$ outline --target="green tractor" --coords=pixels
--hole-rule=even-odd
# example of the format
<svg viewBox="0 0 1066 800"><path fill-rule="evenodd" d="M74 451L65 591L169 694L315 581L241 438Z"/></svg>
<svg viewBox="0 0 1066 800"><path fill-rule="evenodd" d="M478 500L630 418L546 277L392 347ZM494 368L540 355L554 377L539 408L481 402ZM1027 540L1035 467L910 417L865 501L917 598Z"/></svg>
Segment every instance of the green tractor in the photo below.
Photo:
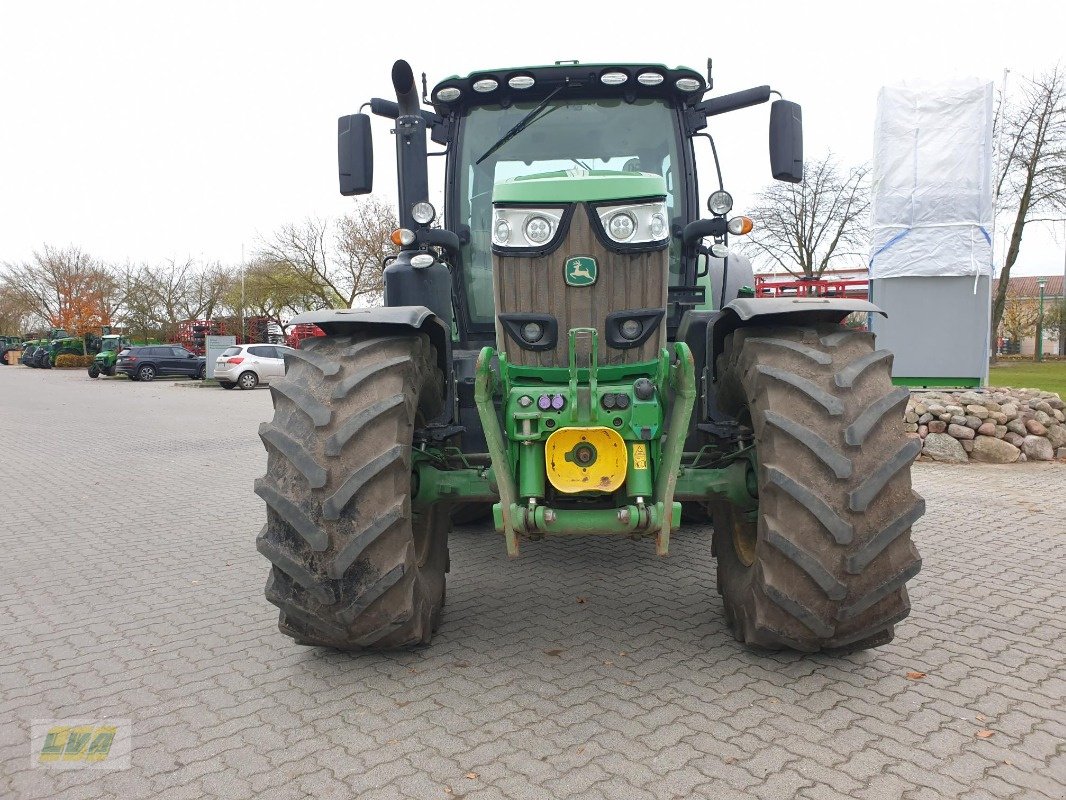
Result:
<svg viewBox="0 0 1066 800"><path fill-rule="evenodd" d="M8 352L21 350L23 345L20 337L16 336L0 336L0 365L7 365Z"/></svg>
<svg viewBox="0 0 1066 800"><path fill-rule="evenodd" d="M117 355L123 349L131 346L131 342L125 336L114 334L106 334L101 337L100 351L96 353L93 363L88 368L88 375L92 378L97 378L101 375L114 376L116 372Z"/></svg>
<svg viewBox="0 0 1066 800"><path fill-rule="evenodd" d="M65 329L57 328L50 328L47 338L29 341L23 355L22 362L28 366L47 369L52 367L56 356L64 352L75 352L81 355L83 344L81 339L70 337ZM33 345L32 349L28 346Z"/></svg>
<svg viewBox="0 0 1066 800"><path fill-rule="evenodd" d="M925 506L911 488L910 468L921 442L903 435L902 411L909 392L891 384L891 352L876 349L872 335L840 325L850 312L881 313L867 301L818 298L757 299L744 295L735 276L745 263L729 251L728 240L751 230L751 219L730 215L732 199L721 185L709 197L710 218L700 216L694 150L711 118L771 100L769 85L705 99L711 79L693 70L650 64L561 64L480 72L439 82L422 109L411 68L400 60L391 71L397 100L369 100L370 112L391 119L397 154L400 252L384 271L385 307L313 311L292 321L317 325L326 333L287 355L287 379L271 384L275 413L259 431L268 453L267 474L255 483L268 515L256 547L272 563L265 596L280 609L279 628L299 643L344 649L391 648L430 642L443 610L452 517L488 507L509 556L543 538L605 534L649 541L663 557L685 517L709 514L725 616L737 639L759 648L846 652L885 644L910 610L906 584L921 566L909 532ZM357 114L339 119L340 190L344 196L371 192L373 151L369 115ZM803 177L800 106L779 98L770 105L769 142L773 178L796 183ZM444 219L428 201L427 133L445 155Z"/></svg>
<svg viewBox="0 0 1066 800"><path fill-rule="evenodd" d="M39 362L37 366L44 368L51 368L55 366L57 358L62 355L71 355L82 356L90 349L87 340L81 337L73 337L64 335L50 340L45 347L39 348L37 358ZM65 330L60 333L66 334Z"/></svg>
<svg viewBox="0 0 1066 800"><path fill-rule="evenodd" d="M20 358L20 363L25 366L35 367L34 361L34 357L37 349L45 340L30 339L22 343L22 354Z"/></svg>

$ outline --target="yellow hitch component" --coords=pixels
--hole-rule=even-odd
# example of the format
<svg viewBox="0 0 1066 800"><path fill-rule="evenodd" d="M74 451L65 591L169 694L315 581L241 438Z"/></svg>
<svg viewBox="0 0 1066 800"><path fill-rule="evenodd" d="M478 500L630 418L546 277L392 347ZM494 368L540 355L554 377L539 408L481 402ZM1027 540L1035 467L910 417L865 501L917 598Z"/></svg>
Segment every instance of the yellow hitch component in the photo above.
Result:
<svg viewBox="0 0 1066 800"><path fill-rule="evenodd" d="M592 427L571 427L558 429L549 436L545 445L545 458L548 479L557 490L570 494L587 491L612 492L620 487L625 481L628 463L627 448L621 436L611 428L596 426Z"/></svg>

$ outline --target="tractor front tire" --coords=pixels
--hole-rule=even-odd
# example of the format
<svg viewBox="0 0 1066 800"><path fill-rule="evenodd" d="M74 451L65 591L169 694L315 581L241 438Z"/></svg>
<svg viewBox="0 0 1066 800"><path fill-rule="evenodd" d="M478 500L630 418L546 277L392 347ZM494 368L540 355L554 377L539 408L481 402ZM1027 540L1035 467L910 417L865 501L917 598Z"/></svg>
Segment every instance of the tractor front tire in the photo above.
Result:
<svg viewBox="0 0 1066 800"><path fill-rule="evenodd" d="M95 379L99 377L101 373L98 365L95 362L88 367L88 373L89 377Z"/></svg>
<svg viewBox="0 0 1066 800"><path fill-rule="evenodd" d="M321 337L304 341L300 349L286 353L286 378L269 384L275 408L274 420L259 429L268 454L267 475L256 482L256 491L267 504L267 522L257 540L258 550L273 563L266 585L266 598L280 609L279 629L299 643L348 650L397 648L430 642L444 603L450 523L448 509L437 505L419 512L412 511L412 456L414 431L438 415L443 407L443 377L428 337L421 334L376 336L360 334L349 337Z"/></svg>
<svg viewBox="0 0 1066 800"><path fill-rule="evenodd" d="M718 564L718 581L727 619L737 639L760 648L850 652L886 644L893 639L895 625L911 610L905 584L920 570L921 559L911 540L911 527L924 512L924 500L911 489L911 465L921 446L920 439L904 437L902 414L910 392L891 383L892 353L874 348L874 335L837 326L742 328L729 337L718 364L720 406L753 432L758 464L758 519L721 500L714 502L714 543Z"/></svg>

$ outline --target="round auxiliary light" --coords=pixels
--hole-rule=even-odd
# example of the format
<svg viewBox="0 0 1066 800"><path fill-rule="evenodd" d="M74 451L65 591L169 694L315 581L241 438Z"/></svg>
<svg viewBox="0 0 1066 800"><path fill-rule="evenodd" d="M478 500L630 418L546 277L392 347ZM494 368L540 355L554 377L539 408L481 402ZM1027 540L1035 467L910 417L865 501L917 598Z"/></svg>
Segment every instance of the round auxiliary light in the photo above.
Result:
<svg viewBox="0 0 1066 800"><path fill-rule="evenodd" d="M442 102L452 102L458 99L461 95L461 90L456 87L444 87L437 92L436 99Z"/></svg>
<svg viewBox="0 0 1066 800"><path fill-rule="evenodd" d="M538 244L542 244L546 242L551 238L553 231L552 223L544 217L539 215L530 217L526 223L524 228L526 237L529 241Z"/></svg>
<svg viewBox="0 0 1066 800"><path fill-rule="evenodd" d="M708 208L711 213L717 216L723 216L731 210L733 205L733 200L730 194L723 190L717 190L710 195L708 199Z"/></svg>
<svg viewBox="0 0 1066 800"><path fill-rule="evenodd" d="M730 233L736 235L744 235L751 232L753 228L753 221L749 218L745 216L738 216L729 220L727 224L727 228Z"/></svg>
<svg viewBox="0 0 1066 800"><path fill-rule="evenodd" d="M508 81L508 85L513 89L520 90L529 88L533 86L535 82L534 78L532 76L524 75L517 75L512 77Z"/></svg>
<svg viewBox="0 0 1066 800"><path fill-rule="evenodd" d="M636 221L633 215L625 211L615 213L608 219L607 231L611 238L620 242L626 241L634 235L636 228Z"/></svg>
<svg viewBox="0 0 1066 800"><path fill-rule="evenodd" d="M637 339L643 332L643 325L639 319L627 319L621 323L619 330L623 338L631 341Z"/></svg>
<svg viewBox="0 0 1066 800"><path fill-rule="evenodd" d="M411 257L410 262L411 266L417 268L425 268L431 266L435 260L433 256L427 253L422 253Z"/></svg>
<svg viewBox="0 0 1066 800"><path fill-rule="evenodd" d="M545 395L538 396L537 404L539 409L543 410L547 410L551 408L552 403L552 399L551 395Z"/></svg>
<svg viewBox="0 0 1066 800"><path fill-rule="evenodd" d="M654 239L662 239L666 234L668 229L666 221L662 214L654 213L649 222L649 232Z"/></svg>
<svg viewBox="0 0 1066 800"><path fill-rule="evenodd" d="M393 244L397 246L407 246L413 244L415 240L415 236L414 232L408 229L401 228L396 230L391 234L390 238Z"/></svg>
<svg viewBox="0 0 1066 800"><path fill-rule="evenodd" d="M544 333L544 328L542 324L538 322L528 322L521 328L521 335L524 340L529 343L535 343L541 339Z"/></svg>
<svg viewBox="0 0 1066 800"><path fill-rule="evenodd" d="M551 400L551 406L554 410L559 411L566 407L566 398L561 394L555 394Z"/></svg>
<svg viewBox="0 0 1066 800"><path fill-rule="evenodd" d="M474 91L481 93L491 92L497 88L499 84L495 79L488 78L478 80L473 83L473 87Z"/></svg>
<svg viewBox="0 0 1066 800"><path fill-rule="evenodd" d="M664 76L656 72L642 72L637 77L637 81L643 85L648 86L656 86L664 82Z"/></svg>
<svg viewBox="0 0 1066 800"><path fill-rule="evenodd" d="M600 77L601 82L606 85L613 86L624 84L628 80L628 76L624 73L616 71L603 73Z"/></svg>
<svg viewBox="0 0 1066 800"><path fill-rule="evenodd" d="M429 224L435 219L436 213L435 209L432 204L427 201L421 201L414 204L411 209L411 214L414 221L420 224Z"/></svg>
<svg viewBox="0 0 1066 800"><path fill-rule="evenodd" d="M531 397L527 395L524 395L519 398L518 403L522 408L527 408L533 404L533 401Z"/></svg>
<svg viewBox="0 0 1066 800"><path fill-rule="evenodd" d="M698 90L700 87L700 81L694 78L683 77L675 80L675 86L680 90L686 92L692 92Z"/></svg>
<svg viewBox="0 0 1066 800"><path fill-rule="evenodd" d="M505 220L501 219L496 222L493 231L493 239L499 244L505 244L510 240L511 230L509 223Z"/></svg>
<svg viewBox="0 0 1066 800"><path fill-rule="evenodd" d="M716 258L727 258L730 254L730 250L725 244L715 243L710 247L711 255Z"/></svg>

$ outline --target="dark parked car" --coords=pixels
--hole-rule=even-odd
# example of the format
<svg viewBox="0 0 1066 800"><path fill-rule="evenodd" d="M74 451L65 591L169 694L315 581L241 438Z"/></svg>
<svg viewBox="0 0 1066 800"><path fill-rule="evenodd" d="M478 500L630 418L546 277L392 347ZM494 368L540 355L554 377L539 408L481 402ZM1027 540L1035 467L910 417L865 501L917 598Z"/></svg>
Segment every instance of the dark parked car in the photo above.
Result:
<svg viewBox="0 0 1066 800"><path fill-rule="evenodd" d="M205 359L180 346L172 345L152 345L126 348L117 355L116 372L125 374L133 381L150 381L159 376L186 376L203 381L206 375Z"/></svg>

